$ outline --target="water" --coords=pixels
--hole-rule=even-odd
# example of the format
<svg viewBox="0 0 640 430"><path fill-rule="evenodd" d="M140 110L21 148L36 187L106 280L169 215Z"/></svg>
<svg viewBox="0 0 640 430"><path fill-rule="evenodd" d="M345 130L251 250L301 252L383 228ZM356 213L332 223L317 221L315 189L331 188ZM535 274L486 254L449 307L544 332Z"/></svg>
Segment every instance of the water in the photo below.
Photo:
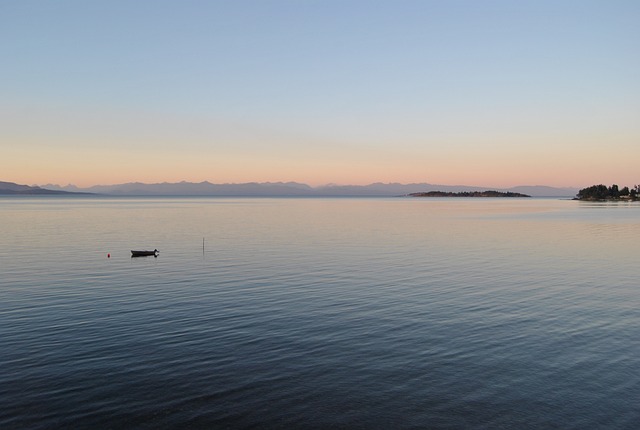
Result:
<svg viewBox="0 0 640 430"><path fill-rule="evenodd" d="M294 199L0 198L0 429L91 428L496 428L633 429L640 423L640 293L639 285L640 203L599 204L547 199ZM160 257L130 258L129 249L160 249Z"/></svg>

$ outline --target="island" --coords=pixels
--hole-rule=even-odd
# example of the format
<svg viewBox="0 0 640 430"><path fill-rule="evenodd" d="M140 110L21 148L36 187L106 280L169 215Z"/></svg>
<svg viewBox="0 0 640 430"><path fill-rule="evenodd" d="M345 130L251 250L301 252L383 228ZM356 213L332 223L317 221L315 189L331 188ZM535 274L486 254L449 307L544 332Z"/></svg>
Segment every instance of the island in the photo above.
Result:
<svg viewBox="0 0 640 430"><path fill-rule="evenodd" d="M615 184L609 187L600 183L599 185L594 185L580 190L574 199L575 200L598 201L638 201L640 198L640 184L630 189L627 185L621 189Z"/></svg>
<svg viewBox="0 0 640 430"><path fill-rule="evenodd" d="M422 192L413 193L406 195L409 197L492 197L510 197L525 198L529 198L532 196L528 195L514 192L502 192L490 190L488 191L483 191L449 192L438 191Z"/></svg>

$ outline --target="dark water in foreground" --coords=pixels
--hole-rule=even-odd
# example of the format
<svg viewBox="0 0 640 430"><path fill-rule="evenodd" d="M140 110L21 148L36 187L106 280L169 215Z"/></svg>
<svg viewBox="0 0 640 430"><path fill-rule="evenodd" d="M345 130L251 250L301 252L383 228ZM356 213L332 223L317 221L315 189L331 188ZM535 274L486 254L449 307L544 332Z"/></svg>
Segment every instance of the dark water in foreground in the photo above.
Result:
<svg viewBox="0 0 640 430"><path fill-rule="evenodd" d="M0 211L0 429L17 428L485 428L635 429L640 419L640 204L596 204L542 199L94 199L1 198ZM159 248L161 256L131 259L129 249Z"/></svg>

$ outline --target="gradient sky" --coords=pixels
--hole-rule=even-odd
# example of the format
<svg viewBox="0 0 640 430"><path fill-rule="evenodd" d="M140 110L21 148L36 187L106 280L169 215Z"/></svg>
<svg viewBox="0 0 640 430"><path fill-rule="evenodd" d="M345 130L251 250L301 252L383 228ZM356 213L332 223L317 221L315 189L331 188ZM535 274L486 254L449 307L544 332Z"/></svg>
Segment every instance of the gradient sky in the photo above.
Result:
<svg viewBox="0 0 640 430"><path fill-rule="evenodd" d="M70 183L82 186L128 182L194 181L227 182L297 181L317 185L329 183L418 182L488 186L541 185L582 187L596 183L640 184L640 0L554 1L325 1L113 1L22 0L0 2L0 180L29 184Z"/></svg>

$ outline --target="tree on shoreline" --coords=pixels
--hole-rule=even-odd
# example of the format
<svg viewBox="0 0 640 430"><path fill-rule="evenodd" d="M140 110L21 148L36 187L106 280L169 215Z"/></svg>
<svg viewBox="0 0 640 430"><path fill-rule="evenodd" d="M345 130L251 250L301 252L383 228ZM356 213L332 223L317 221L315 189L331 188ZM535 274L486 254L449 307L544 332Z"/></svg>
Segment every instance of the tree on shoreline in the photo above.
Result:
<svg viewBox="0 0 640 430"><path fill-rule="evenodd" d="M631 189L626 186L621 189L615 184L609 187L602 184L595 185L580 190L575 198L578 200L612 200L627 199L636 200L640 194L640 186L638 185Z"/></svg>

